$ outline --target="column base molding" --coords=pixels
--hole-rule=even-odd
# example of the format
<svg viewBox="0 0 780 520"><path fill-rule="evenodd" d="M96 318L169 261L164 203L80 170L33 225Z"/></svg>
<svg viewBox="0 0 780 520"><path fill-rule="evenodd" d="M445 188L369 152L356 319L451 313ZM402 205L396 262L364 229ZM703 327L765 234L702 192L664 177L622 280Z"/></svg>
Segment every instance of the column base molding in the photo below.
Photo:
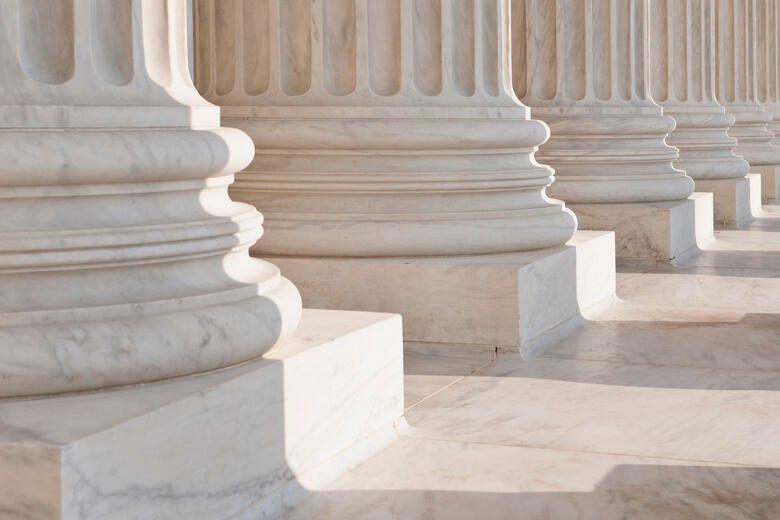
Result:
<svg viewBox="0 0 780 520"><path fill-rule="evenodd" d="M259 360L202 375L102 392L74 394L38 399L0 400L0 509L6 517L61 519L191 518L206 519L278 517L282 509L315 485L319 485L372 455L395 439L395 423L403 414L403 386L401 324L399 316L337 311L305 310L299 328L283 345Z"/></svg>
<svg viewBox="0 0 780 520"><path fill-rule="evenodd" d="M687 199L679 201L648 203L596 204L571 204L567 206L578 216L579 229L608 229L615 231L616 255L619 261L648 260L673 263L683 261L699 252L699 248L713 239L713 196L709 193L695 193Z"/></svg>
<svg viewBox="0 0 780 520"><path fill-rule="evenodd" d="M612 295L615 291L614 234L609 232L578 232L570 242L560 247L528 252L469 256L374 258L319 258L273 257L273 261L298 287L307 305L320 308L342 308L402 313L404 322L404 338L408 343L441 344L512 350L529 354L575 329L581 321L580 311Z"/></svg>
<svg viewBox="0 0 780 520"><path fill-rule="evenodd" d="M760 174L761 178L761 193L762 201L765 202L775 200L780 200L780 165L751 166L750 172Z"/></svg>
<svg viewBox="0 0 780 520"><path fill-rule="evenodd" d="M761 210L761 176L757 174L748 174L744 178L736 179L702 180L696 180L696 189L700 192L709 192L713 194L714 200L714 225L720 228L744 225L752 221Z"/></svg>

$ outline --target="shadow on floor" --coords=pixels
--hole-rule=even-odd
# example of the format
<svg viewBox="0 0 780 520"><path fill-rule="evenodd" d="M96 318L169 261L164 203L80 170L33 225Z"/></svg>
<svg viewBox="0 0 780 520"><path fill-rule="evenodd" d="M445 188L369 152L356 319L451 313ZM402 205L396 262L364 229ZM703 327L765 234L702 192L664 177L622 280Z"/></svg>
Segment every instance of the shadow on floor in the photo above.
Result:
<svg viewBox="0 0 780 520"><path fill-rule="evenodd" d="M748 314L733 322L611 321L590 322L569 337L535 357L524 359L519 354L501 352L496 357L490 352L444 346L430 347L423 354L408 346L405 357L408 394L417 386L428 389L437 381L440 387L461 377L546 379L596 384L658 388L730 390L780 390L780 314Z"/></svg>
<svg viewBox="0 0 780 520"><path fill-rule="evenodd" d="M592 491L570 492L561 491L541 492L471 491L469 487L487 488L476 483L448 479L446 473L433 476L440 485L459 489L447 490L437 489L343 490L319 492L289 519L300 520L304 518L369 520L567 520L571 519L590 520L683 520L706 519L731 520L767 520L780 518L780 469L751 467L664 465L618 465ZM541 478L518 478L523 481L519 487L546 488L555 487L555 483ZM415 472L410 470L410 478L405 482L401 475L396 475L397 486L415 487ZM499 483L500 488L511 487L511 483ZM518 476L523 472L523 465L517 465Z"/></svg>

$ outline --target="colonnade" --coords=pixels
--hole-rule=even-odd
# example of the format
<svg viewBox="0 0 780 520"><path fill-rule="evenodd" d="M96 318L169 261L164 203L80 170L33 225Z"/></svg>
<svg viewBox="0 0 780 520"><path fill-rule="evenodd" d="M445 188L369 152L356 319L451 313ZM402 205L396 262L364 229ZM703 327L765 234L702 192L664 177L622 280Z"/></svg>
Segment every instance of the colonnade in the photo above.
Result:
<svg viewBox="0 0 780 520"><path fill-rule="evenodd" d="M659 0L596 0L364 1L195 0L195 82L203 96L223 108L223 121L246 131L256 143L257 156L232 189L235 196L264 210L267 235L252 251L261 255L363 257L476 254L534 250L563 244L573 235L572 209L581 229L615 230L618 257L666 260L687 256L708 238L707 199L692 192L714 193L714 221L728 225L748 221L756 208L750 172L763 175L765 199L773 193L775 169L780 160L771 129L777 96L775 2L767 0ZM550 127L549 140L527 112ZM547 165L556 171L551 185Z"/></svg>
<svg viewBox="0 0 780 520"><path fill-rule="evenodd" d="M295 290L272 265L245 254L335 258L456 256L542 251L564 245L575 233L577 213L581 227L617 230L636 208L688 202L695 185L716 192L716 212L722 209L719 182L742 181L756 169L771 186L780 155L774 131L780 126L776 0L580 0L329 0L194 0L195 81L202 95L221 107L223 122L242 129L254 140L255 154L244 132L220 128L217 108L201 100L191 82L184 48L171 42L185 37L185 2L101 2L57 0L50 11L42 2L4 2L0 121L4 129L3 267L5 311L14 319L1 330L0 357L9 371L0 381L0 395L48 392L134 383L222 367L263 353L294 327L301 307ZM247 163L231 193L265 211L266 237L253 247L261 232L259 213L226 197L227 186ZM151 323L160 318L199 325L154 331ZM264 315L263 324L235 318L250 308ZM108 357L95 345L112 345L122 356ZM743 212L723 216L730 223L750 217ZM201 333L227 339L199 344ZM76 338L71 324L87 318ZM199 356L181 355L195 342ZM44 279L48 291L33 290Z"/></svg>
<svg viewBox="0 0 780 520"><path fill-rule="evenodd" d="M498 347L528 352L565 333L581 310L614 293L614 260L681 261L712 237L712 224L734 226L752 219L758 197L776 199L780 166L780 0L192 0L194 72L189 74L186 0L0 0L0 198L0 397L47 395L148 383L230 367L260 357L292 336L302 316L300 289L308 306L401 312L410 341Z"/></svg>
<svg viewBox="0 0 780 520"><path fill-rule="evenodd" d="M683 261L712 238L713 226L745 223L758 210L759 174L768 198L780 159L772 143L770 70L754 64L769 61L777 41L769 37L774 1L592 0L344 0L315 3L305 0L194 0L195 83L205 98L222 107L223 121L248 133L256 143L256 158L233 187L234 197L260 207L266 218L266 235L252 253L275 259L314 305L403 310L402 296L391 297L382 277L366 274L365 280L379 279L382 297L343 287L362 268L393 272L388 259L482 255L550 250L564 245L574 234L573 210L578 229L614 231L619 260ZM353 263L354 258L382 258L382 265ZM410 332L407 338L432 339L434 334ZM409 331L418 329L414 318L407 317Z"/></svg>
<svg viewBox="0 0 780 520"><path fill-rule="evenodd" d="M407 339L437 342L443 339L417 321L394 278L415 278L408 265L433 256L444 272L464 256L547 251L570 244L576 229L614 231L618 260L684 261L712 238L713 226L745 224L760 207L760 183L766 199L772 195L780 150L772 144L777 79L775 0L449 0L289 0L194 0L195 83L202 95L221 107L224 124L244 130L255 141L256 157L232 187L233 196L264 211L266 235L251 252L272 259L288 273L312 305L402 311L407 319ZM379 286L363 290L350 287L350 278Z"/></svg>

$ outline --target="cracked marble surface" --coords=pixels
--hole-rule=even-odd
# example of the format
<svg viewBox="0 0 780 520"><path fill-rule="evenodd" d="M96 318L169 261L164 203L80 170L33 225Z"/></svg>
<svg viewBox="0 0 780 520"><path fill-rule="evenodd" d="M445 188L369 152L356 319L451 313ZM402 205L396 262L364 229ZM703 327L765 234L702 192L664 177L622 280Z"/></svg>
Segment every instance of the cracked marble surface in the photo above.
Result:
<svg viewBox="0 0 780 520"><path fill-rule="evenodd" d="M780 204L765 205L758 219L743 229L721 230L702 253L681 266L649 265L619 267L618 298L589 315L589 322L575 334L528 360L511 354L438 349L423 352L406 348L407 425L400 440L361 466L311 496L288 514L288 519L358 519L614 519L763 519L780 517L780 419L775 412L780 406Z"/></svg>

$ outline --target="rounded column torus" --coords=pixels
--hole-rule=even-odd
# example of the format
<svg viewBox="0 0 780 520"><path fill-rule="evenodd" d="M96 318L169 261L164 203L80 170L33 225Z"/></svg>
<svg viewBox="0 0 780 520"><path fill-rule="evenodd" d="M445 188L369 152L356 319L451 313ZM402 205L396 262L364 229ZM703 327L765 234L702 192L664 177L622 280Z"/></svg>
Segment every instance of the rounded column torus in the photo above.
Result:
<svg viewBox="0 0 780 520"><path fill-rule="evenodd" d="M649 2L650 16L649 26L650 78L651 93L655 102L662 106L665 114L675 119L676 125L666 142L679 149L679 157L673 164L696 180L743 179L749 171L748 163L733 152L738 141L726 133L736 120L716 101L714 91L714 0L654 0Z"/></svg>
<svg viewBox="0 0 780 520"><path fill-rule="evenodd" d="M756 67L757 81L757 98L767 112L772 115L772 120L768 122L767 127L774 136L772 143L775 147L780 147L780 3L776 0L759 0L756 13L756 44L758 51Z"/></svg>
<svg viewBox="0 0 780 520"><path fill-rule="evenodd" d="M756 0L715 0L716 15L715 19L716 75L716 95L718 102L724 106L727 112L735 117L735 124L729 129L729 135L737 139L736 153L745 158L751 166L764 166L780 164L780 149L772 144L775 135L766 127L772 120L772 114L766 111L757 98L756 82L757 68L763 76L766 72L763 66L756 67L756 54L757 26L764 26L756 23Z"/></svg>
<svg viewBox="0 0 780 520"><path fill-rule="evenodd" d="M550 195L571 203L630 203L684 200L693 192L693 180L673 165L678 150L666 144L665 140L675 124L652 99L649 92L646 67L647 0L512 0L513 84L518 97L531 108L532 116L550 125L551 137L536 155L539 161L552 166L556 172L556 181L549 190Z"/></svg>
<svg viewBox="0 0 780 520"><path fill-rule="evenodd" d="M304 0L195 0L196 84L206 98L222 107L225 123L248 132L258 149L254 161L231 189L234 197L264 209L267 235L253 251L260 254L355 257L476 254L531 250L563 244L574 234L577 221L561 202L549 199L544 190L552 181L553 170L534 161L533 153L549 134L545 124L530 120L527 107L521 105L511 90L508 0L334 0L323 2Z"/></svg>
<svg viewBox="0 0 780 520"><path fill-rule="evenodd" d="M249 257L248 248L260 237L262 218L253 207L231 201L226 192L234 173L249 163L254 152L250 138L238 130L220 127L218 109L201 98L190 81L187 68L185 0L7 0L0 3L0 148L4 159L0 169L0 315L0 397L89 390L158 380L221 368L261 356L295 328L301 312L298 292L272 265Z"/></svg>

